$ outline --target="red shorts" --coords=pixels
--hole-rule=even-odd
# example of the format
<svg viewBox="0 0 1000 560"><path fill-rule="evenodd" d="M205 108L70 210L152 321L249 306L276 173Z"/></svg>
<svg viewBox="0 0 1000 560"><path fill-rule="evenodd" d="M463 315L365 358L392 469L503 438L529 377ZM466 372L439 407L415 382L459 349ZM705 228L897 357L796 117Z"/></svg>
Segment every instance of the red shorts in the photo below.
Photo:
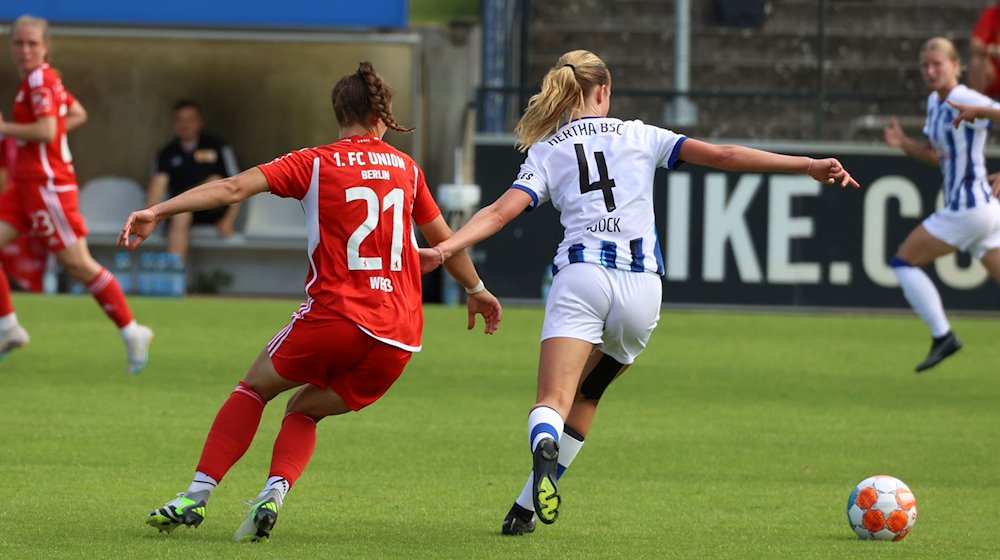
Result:
<svg viewBox="0 0 1000 560"><path fill-rule="evenodd" d="M356 411L378 400L400 376L412 353L379 341L365 333L352 321L345 318L327 319L314 319L305 316L293 318L291 322L274 336L267 347L274 369L284 379L312 384L321 388L329 388L339 395L351 409Z"/></svg>
<svg viewBox="0 0 1000 560"><path fill-rule="evenodd" d="M13 185L0 196L0 220L8 223L24 235L33 232L42 240L50 251L59 251L75 244L78 239L88 235L83 216L79 211L77 185L70 185L50 187L34 184L28 187L26 183Z"/></svg>

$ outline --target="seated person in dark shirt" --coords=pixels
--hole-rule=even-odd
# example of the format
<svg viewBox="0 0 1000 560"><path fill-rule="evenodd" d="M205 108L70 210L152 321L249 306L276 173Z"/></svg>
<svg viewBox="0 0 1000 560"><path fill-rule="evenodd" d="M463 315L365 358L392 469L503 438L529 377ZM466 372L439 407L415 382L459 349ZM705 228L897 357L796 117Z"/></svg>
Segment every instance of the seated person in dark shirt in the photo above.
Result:
<svg viewBox="0 0 1000 560"><path fill-rule="evenodd" d="M159 151L154 161L152 173L148 188L148 205L156 204L167 196L172 197L203 183L237 174L239 170L231 148L218 138L202 133L204 121L199 105L195 101L183 100L176 103L173 110L173 129L176 137ZM200 212L179 214L170 219L167 230L167 251L185 259L188 249L191 224L214 224L221 238L230 236L233 232L239 204Z"/></svg>

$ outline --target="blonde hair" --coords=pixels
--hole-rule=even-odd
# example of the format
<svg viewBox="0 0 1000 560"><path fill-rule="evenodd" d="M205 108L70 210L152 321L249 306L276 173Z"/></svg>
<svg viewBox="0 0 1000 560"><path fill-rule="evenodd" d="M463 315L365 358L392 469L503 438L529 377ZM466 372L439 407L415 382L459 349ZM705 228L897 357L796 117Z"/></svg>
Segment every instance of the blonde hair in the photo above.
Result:
<svg viewBox="0 0 1000 560"><path fill-rule="evenodd" d="M958 52L952 41L944 37L939 36L927 40L920 49L921 54L928 51L939 51L957 64L956 79L960 78L962 69L961 64L961 60Z"/></svg>
<svg viewBox="0 0 1000 560"><path fill-rule="evenodd" d="M26 14L17 18L11 25L11 32L12 32L23 27L35 27L41 30L44 42L49 43L50 39L48 22L45 19Z"/></svg>
<svg viewBox="0 0 1000 560"><path fill-rule="evenodd" d="M38 28L41 32L43 41L46 45L50 44L49 26L46 19L25 14L17 18L11 25L11 36L17 30L26 27L33 27ZM48 49L43 57L46 62L50 61Z"/></svg>
<svg viewBox="0 0 1000 560"><path fill-rule="evenodd" d="M562 55L542 79L541 92L531 97L523 115L515 128L518 150L525 152L531 146L556 130L562 120L568 121L583 114L586 97L595 86L610 84L610 74L604 62L597 55L585 50L575 50Z"/></svg>

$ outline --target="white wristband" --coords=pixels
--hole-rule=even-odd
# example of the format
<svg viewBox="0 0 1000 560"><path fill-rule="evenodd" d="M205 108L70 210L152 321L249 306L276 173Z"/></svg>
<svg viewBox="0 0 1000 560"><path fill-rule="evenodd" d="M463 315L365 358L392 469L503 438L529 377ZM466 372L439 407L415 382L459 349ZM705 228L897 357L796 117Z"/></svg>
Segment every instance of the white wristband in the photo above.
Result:
<svg viewBox="0 0 1000 560"><path fill-rule="evenodd" d="M480 280L476 285L471 288L465 288L466 293L469 295L473 295L481 292L485 290L484 282L480 278Z"/></svg>

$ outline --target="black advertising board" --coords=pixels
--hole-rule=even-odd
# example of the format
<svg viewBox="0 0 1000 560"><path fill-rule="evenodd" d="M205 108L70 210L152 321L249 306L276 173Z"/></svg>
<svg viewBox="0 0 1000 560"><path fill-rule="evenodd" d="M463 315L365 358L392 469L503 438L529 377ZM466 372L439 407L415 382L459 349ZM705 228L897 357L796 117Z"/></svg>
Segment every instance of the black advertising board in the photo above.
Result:
<svg viewBox="0 0 1000 560"><path fill-rule="evenodd" d="M685 164L673 171L658 170L654 185L657 226L667 271L663 290L665 303L694 304L844 307L902 307L907 306L888 263L900 242L940 202L940 171L881 146L840 144L760 144L761 148L796 155L837 156L863 186L860 190L822 185L802 175L731 173ZM556 211L548 204L515 218L504 230L476 247L475 257L491 291L503 298L540 299L545 274L563 232ZM925 268L939 288L947 309L1000 310L1000 287L991 281L982 266L963 253L939 259ZM512 137L479 137L476 147L476 181L483 190L483 204L489 204L510 185L524 157L514 149ZM995 172L1000 162L989 166Z"/></svg>

